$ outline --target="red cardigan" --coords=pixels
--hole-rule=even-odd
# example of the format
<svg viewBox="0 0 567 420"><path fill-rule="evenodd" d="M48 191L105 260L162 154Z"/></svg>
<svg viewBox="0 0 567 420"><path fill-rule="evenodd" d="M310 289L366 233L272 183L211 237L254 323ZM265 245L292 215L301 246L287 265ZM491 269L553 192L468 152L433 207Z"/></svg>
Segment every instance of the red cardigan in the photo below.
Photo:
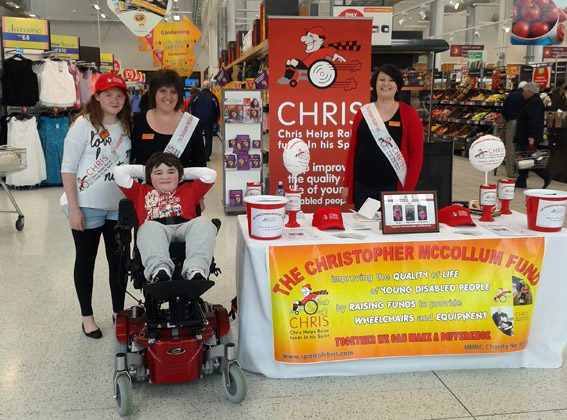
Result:
<svg viewBox="0 0 567 420"><path fill-rule="evenodd" d="M405 185L403 188L398 180L398 191L414 191L421 171L423 159L423 127L422 122L417 112L413 107L402 102L399 102L399 106L402 129L402 140L400 150L405 160L407 167L407 172ZM349 187L348 203L352 203L353 199L353 177L354 169L353 167L356 154L358 150L358 143L357 130L360 123L364 118L360 109L356 115L352 126L351 135L350 146L348 150L345 172L344 187Z"/></svg>

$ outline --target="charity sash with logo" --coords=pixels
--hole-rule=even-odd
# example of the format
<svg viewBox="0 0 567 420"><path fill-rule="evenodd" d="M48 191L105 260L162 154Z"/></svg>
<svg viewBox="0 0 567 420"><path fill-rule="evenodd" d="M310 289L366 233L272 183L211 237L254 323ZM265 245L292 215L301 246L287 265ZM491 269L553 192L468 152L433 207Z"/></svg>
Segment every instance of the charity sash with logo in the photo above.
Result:
<svg viewBox="0 0 567 420"><path fill-rule="evenodd" d="M400 150L395 142L390 135L374 103L370 103L361 107L361 111L366 121L371 133L377 144L392 166L402 186L404 187L407 173L407 165Z"/></svg>
<svg viewBox="0 0 567 420"><path fill-rule="evenodd" d="M168 144L164 150L164 152L172 153L179 158L185 149L199 121L198 118L188 113L184 113Z"/></svg>

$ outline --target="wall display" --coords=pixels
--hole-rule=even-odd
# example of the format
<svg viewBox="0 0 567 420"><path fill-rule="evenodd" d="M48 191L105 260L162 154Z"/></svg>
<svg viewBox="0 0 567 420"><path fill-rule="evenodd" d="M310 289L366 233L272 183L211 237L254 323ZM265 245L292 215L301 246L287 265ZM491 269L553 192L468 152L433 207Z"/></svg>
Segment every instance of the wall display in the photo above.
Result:
<svg viewBox="0 0 567 420"><path fill-rule="evenodd" d="M162 21L165 15L170 13L172 6L172 0L131 0L127 1L121 0L107 0L107 5L114 13L128 28L131 32L138 36L146 36L158 23Z"/></svg>
<svg viewBox="0 0 567 420"><path fill-rule="evenodd" d="M383 234L392 233L431 232L439 232L437 216L437 200L435 191L414 191L401 194L394 192L383 192L381 198L382 204L381 208L382 216L382 230Z"/></svg>
<svg viewBox="0 0 567 420"><path fill-rule="evenodd" d="M222 94L222 120L224 125L223 134L224 172L223 183L224 187L223 200L226 213L244 211L243 191L251 192L249 185L261 185L262 175L262 99L260 90L237 90L223 89ZM255 195L259 191L255 190Z"/></svg>
<svg viewBox="0 0 567 420"><path fill-rule="evenodd" d="M322 206L332 206L346 209L346 203L341 197L346 155L350 142L350 132L353 119L361 105L369 102L369 88L371 68L371 45L372 23L370 19L352 19L342 18L326 19L271 17L269 21L270 45L270 159L269 163L270 177L270 189L275 191L278 181L289 181L289 175L283 166L281 156L285 145L290 139L299 138L309 145L311 158L310 170L298 178L298 189L302 191L302 209L309 213Z"/></svg>
<svg viewBox="0 0 567 420"><path fill-rule="evenodd" d="M567 7L567 0L543 0L534 2L530 2L522 0L514 0L511 36L511 45L540 45L544 46L559 45L563 43L564 35L565 7Z"/></svg>
<svg viewBox="0 0 567 420"><path fill-rule="evenodd" d="M545 248L545 237L467 240L465 245L452 241L416 241L400 243L330 244L274 246L268 248L272 311L274 358L278 362L299 364L381 357L429 355L490 354L517 352L527 348Z"/></svg>

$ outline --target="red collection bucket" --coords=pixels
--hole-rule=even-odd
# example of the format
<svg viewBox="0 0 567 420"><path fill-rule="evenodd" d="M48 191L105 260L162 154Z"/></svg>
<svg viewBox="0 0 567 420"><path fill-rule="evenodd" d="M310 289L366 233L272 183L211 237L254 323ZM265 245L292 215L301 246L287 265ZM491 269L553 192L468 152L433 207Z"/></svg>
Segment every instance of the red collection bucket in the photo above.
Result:
<svg viewBox="0 0 567 420"><path fill-rule="evenodd" d="M244 202L246 203L248 224L249 236L254 239L265 240L277 239L281 237L283 232L285 213L285 206L287 201L286 197L268 195L244 196Z"/></svg>
<svg viewBox="0 0 567 420"><path fill-rule="evenodd" d="M534 189L523 191L526 198L527 218L528 228L531 230L546 232L555 232L560 231L564 223L567 206L567 192L543 189Z"/></svg>

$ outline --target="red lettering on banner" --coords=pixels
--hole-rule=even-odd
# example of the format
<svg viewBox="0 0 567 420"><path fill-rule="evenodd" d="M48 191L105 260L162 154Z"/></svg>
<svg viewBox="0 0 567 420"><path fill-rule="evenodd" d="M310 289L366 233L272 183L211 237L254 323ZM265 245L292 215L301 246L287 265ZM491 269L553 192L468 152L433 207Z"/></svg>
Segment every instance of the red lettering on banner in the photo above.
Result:
<svg viewBox="0 0 567 420"><path fill-rule="evenodd" d="M296 266L289 271L289 275L285 274L282 278L279 279L277 284L275 284L272 290L275 293L281 293L285 295L289 295L289 291L293 290L293 287L305 279L303 275L299 271ZM284 290L281 286L285 287L288 290Z"/></svg>
<svg viewBox="0 0 567 420"><path fill-rule="evenodd" d="M316 328L325 327L329 325L328 319L326 314L321 316L310 316L306 318L300 317L291 317L289 324L290 328L294 329L303 328Z"/></svg>
<svg viewBox="0 0 567 420"><path fill-rule="evenodd" d="M505 267L508 268L513 265L516 272L521 274L526 277L531 285L536 285L539 281L540 274L537 269L533 264L526 260L516 255L512 254L508 258Z"/></svg>

